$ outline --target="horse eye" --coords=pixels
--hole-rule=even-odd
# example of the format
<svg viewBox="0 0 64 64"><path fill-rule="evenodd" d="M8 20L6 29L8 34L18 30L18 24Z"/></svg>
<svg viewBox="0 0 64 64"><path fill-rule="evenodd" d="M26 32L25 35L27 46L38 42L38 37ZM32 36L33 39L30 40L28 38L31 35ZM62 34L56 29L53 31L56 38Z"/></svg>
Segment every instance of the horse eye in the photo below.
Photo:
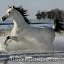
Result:
<svg viewBox="0 0 64 64"><path fill-rule="evenodd" d="M10 13L10 12L11 11L7 12Z"/></svg>

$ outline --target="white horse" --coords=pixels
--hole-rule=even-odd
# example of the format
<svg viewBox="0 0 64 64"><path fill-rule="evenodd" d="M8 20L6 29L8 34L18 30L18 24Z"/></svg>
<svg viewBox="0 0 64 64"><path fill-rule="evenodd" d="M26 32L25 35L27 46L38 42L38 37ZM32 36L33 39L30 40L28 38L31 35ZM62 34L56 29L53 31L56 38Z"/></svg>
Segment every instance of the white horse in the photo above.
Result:
<svg viewBox="0 0 64 64"><path fill-rule="evenodd" d="M4 43L5 44L7 44L7 51L11 51L15 50L13 51L22 50L22 53L24 49L24 51L27 50L26 53L28 51L39 52L37 51L42 52L53 51L53 43L55 36L55 31L58 32L60 32L60 30L64 30L62 26L62 24L61 22L60 24L58 19L55 20L55 29L45 27L43 28L38 28L32 27L28 24L30 23L28 19L27 20L26 10L25 10L21 7L17 7L13 6L11 7L7 10L5 14L2 18L2 19L4 22L7 18L12 17L13 19L14 26L11 32L11 35L7 37L7 38ZM4 64L7 64L7 61L5 61ZM6 47L1 48L5 50ZM9 39L11 40L8 40Z"/></svg>
<svg viewBox="0 0 64 64"><path fill-rule="evenodd" d="M5 14L2 18L2 19L4 22L7 18L12 17L13 19L14 26L11 32L11 35L8 37L6 38L9 39L11 39L7 41L6 39L6 43L4 44L8 44L7 49L8 50L14 50L12 49L16 50L20 50L18 49L25 50L29 50L37 52L40 51L42 52L53 51L53 43L55 36L55 31L51 28L46 28L48 27L41 28L31 27L29 23L29 20L27 19L26 10L25 10L21 7L17 7L13 6L11 7L7 10ZM14 47L11 47L12 46Z"/></svg>

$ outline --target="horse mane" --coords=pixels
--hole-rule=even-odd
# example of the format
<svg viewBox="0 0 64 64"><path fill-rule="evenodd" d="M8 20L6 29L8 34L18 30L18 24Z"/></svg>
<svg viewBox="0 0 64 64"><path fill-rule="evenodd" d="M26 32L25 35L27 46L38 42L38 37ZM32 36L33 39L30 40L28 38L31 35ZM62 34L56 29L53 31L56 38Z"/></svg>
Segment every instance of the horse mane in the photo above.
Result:
<svg viewBox="0 0 64 64"><path fill-rule="evenodd" d="M60 19L55 19L54 22L55 27L54 31L57 32L61 33L61 31L64 31L64 27L62 26L64 26L63 21L59 20Z"/></svg>
<svg viewBox="0 0 64 64"><path fill-rule="evenodd" d="M25 9L21 6L18 7L14 6L13 7L13 8L20 12L24 18L26 22L26 23L30 24L30 23L27 17L29 15L25 14L27 13L27 10L23 10Z"/></svg>

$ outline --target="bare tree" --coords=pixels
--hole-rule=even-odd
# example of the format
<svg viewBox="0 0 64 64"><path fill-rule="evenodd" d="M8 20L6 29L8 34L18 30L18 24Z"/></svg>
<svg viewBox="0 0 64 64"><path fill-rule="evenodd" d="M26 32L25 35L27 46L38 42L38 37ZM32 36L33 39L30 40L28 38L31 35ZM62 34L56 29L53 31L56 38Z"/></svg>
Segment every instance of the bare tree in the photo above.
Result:
<svg viewBox="0 0 64 64"><path fill-rule="evenodd" d="M41 13L41 17L42 19L46 17L46 12L42 11Z"/></svg>
<svg viewBox="0 0 64 64"><path fill-rule="evenodd" d="M41 14L40 10L38 10L36 15L35 15L37 19L39 19L40 20L41 18Z"/></svg>

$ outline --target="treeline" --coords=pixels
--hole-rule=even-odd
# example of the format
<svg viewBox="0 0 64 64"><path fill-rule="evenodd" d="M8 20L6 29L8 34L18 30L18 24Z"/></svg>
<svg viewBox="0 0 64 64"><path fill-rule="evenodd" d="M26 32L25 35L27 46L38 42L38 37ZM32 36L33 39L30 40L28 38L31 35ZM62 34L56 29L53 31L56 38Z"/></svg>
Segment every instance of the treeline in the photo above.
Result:
<svg viewBox="0 0 64 64"><path fill-rule="evenodd" d="M49 11L42 11L42 13L39 9L37 12L35 16L36 16L36 18L40 20L41 19L45 19L46 17L50 19L56 19L56 18L60 20L62 20L64 16L64 11L56 8L57 9L53 9Z"/></svg>

